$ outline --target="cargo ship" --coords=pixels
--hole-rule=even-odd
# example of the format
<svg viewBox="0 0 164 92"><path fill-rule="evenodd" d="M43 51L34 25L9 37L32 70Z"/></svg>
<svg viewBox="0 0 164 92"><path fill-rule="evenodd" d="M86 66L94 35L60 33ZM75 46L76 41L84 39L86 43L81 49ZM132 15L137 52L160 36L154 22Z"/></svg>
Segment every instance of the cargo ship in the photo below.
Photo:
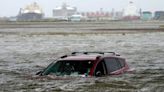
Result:
<svg viewBox="0 0 164 92"><path fill-rule="evenodd" d="M17 20L20 21L26 21L39 20L43 19L44 15L44 14L40 6L35 2L31 4L26 6L25 8L21 8L17 17Z"/></svg>

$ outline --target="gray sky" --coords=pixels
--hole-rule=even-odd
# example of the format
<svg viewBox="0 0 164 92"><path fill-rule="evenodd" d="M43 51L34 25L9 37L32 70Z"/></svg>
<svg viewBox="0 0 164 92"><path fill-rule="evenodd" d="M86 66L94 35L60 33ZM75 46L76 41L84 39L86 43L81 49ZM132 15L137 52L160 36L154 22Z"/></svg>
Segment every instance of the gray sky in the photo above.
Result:
<svg viewBox="0 0 164 92"><path fill-rule="evenodd" d="M121 10L127 6L130 0L7 0L1 0L0 7L0 17L7 16L16 16L18 14L19 10L19 9L24 7L28 4L30 4L34 2L36 2L42 7L44 12L45 12L45 15L51 17L52 15L52 9L56 7L61 5L64 1L65 2L69 5L75 7L77 7L78 11L96 11L100 9L101 8L103 8L104 11L111 11L112 9L113 8L118 11ZM141 8L142 10L146 10L153 11L153 12L157 10L164 10L164 0L131 0L132 1L134 2L137 8Z"/></svg>

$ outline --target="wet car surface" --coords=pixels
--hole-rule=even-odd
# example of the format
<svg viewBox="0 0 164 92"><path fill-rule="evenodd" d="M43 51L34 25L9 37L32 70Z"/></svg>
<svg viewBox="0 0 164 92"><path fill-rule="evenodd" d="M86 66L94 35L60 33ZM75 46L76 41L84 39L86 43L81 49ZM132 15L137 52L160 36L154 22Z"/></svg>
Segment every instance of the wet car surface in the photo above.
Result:
<svg viewBox="0 0 164 92"><path fill-rule="evenodd" d="M150 32L152 33L146 32L148 33L140 33L128 34L128 33L124 35L120 34L87 34L79 35L81 34L75 35L76 34L71 35L65 34L67 35L58 34L60 35L35 35L13 34L0 34L0 48L4 48L0 50L0 84L1 88L0 91L4 92L21 92L26 91L31 92L66 91L88 91L92 92L103 91L113 91L120 92L118 91L131 92L162 92L164 89L164 57L163 59L164 53L164 32ZM129 66L135 68L135 72L129 74L129 73L121 75L104 77L98 78L88 78L70 77L66 76L61 78L59 77L54 77L50 76L44 77L36 77L35 72L41 70L50 63L54 60L54 57L58 57L66 53L79 50L86 51L97 51L97 49L102 51L111 50L117 52L127 59Z"/></svg>

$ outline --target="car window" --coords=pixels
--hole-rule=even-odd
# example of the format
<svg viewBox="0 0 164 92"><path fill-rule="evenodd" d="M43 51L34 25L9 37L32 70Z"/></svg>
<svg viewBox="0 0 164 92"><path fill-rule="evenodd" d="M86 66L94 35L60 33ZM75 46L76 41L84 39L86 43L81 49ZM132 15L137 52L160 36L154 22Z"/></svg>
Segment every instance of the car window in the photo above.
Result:
<svg viewBox="0 0 164 92"><path fill-rule="evenodd" d="M52 73L50 74L54 73L56 75L67 75L76 74L81 75L86 74L88 75L92 66L93 66L93 61L91 60L65 60L61 61L58 61L58 62L54 64L49 66L44 72L44 74L47 74L45 75Z"/></svg>
<svg viewBox="0 0 164 92"><path fill-rule="evenodd" d="M118 61L114 58L106 58L105 61L107 68L108 74L110 74L110 73L115 71L121 68L121 67Z"/></svg>
<svg viewBox="0 0 164 92"><path fill-rule="evenodd" d="M97 66L95 72L95 76L101 76L106 75L106 69L104 61L100 61Z"/></svg>
<svg viewBox="0 0 164 92"><path fill-rule="evenodd" d="M121 66L121 67L125 67L125 60L120 58L118 60Z"/></svg>
<svg viewBox="0 0 164 92"><path fill-rule="evenodd" d="M47 67L43 72L43 75L46 75L52 72L57 72L62 63L63 62L55 62L57 63L52 63L48 66Z"/></svg>

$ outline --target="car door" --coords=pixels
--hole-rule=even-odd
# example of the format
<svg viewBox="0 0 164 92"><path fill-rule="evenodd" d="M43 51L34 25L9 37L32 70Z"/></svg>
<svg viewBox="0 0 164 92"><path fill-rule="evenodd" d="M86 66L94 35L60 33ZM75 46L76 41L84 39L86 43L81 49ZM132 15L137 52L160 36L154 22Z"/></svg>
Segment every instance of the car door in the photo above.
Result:
<svg viewBox="0 0 164 92"><path fill-rule="evenodd" d="M104 60L101 60L97 65L95 70L94 75L99 77L102 76L107 75L107 72Z"/></svg>

